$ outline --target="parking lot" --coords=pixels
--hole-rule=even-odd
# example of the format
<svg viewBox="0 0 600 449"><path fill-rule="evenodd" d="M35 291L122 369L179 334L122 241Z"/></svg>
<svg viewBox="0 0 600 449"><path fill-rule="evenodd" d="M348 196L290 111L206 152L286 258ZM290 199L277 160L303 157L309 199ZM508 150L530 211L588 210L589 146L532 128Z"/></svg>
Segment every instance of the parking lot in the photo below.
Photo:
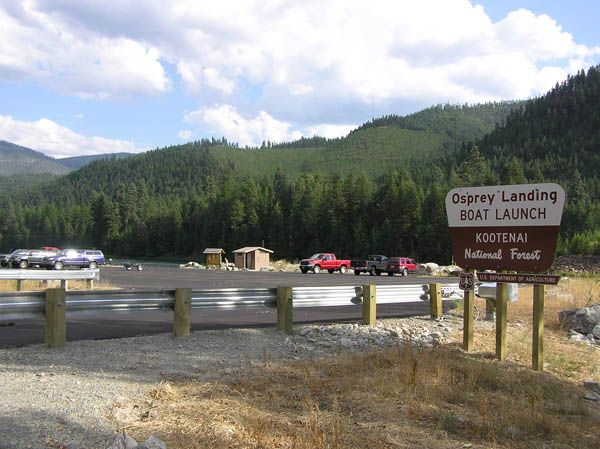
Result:
<svg viewBox="0 0 600 449"><path fill-rule="evenodd" d="M291 272L235 271L184 269L173 266L154 266L150 264L144 266L142 271L133 270L128 271L121 267L101 267L101 281L116 287L126 288L163 289L185 288L200 289L227 288L241 288L289 286L293 287L306 286L326 286L372 284L381 285L444 283L457 283L457 278L419 276L411 275L404 277L398 275L392 276L383 275L379 276L372 276L365 274L357 276L351 271L345 274L321 272L320 274Z"/></svg>

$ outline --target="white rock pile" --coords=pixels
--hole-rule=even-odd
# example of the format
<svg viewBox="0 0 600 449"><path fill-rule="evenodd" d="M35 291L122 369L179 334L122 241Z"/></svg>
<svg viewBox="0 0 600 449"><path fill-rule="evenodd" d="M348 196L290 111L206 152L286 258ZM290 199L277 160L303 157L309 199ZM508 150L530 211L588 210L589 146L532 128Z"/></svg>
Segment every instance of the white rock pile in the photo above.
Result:
<svg viewBox="0 0 600 449"><path fill-rule="evenodd" d="M296 352L323 353L331 353L331 350L336 348L353 351L357 351L376 347L380 348L409 345L427 348L434 348L451 341L451 337L461 323L459 318L450 318L438 320L432 320L427 317L417 317L377 322L375 326L366 326L355 323L350 323L319 325L308 325L296 327L294 335L286 338L286 344L292 346Z"/></svg>

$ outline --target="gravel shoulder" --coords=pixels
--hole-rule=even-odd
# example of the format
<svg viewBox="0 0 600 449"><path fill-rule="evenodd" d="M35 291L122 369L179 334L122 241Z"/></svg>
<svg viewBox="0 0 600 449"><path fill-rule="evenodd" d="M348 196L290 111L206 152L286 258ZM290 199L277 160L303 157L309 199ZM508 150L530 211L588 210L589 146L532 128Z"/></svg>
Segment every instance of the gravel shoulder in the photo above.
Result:
<svg viewBox="0 0 600 449"><path fill-rule="evenodd" d="M190 337L176 339L169 334L111 340L70 342L62 349L49 349L42 345L0 350L0 449L49 448L75 447L104 449L118 430L137 416L131 405L147 399L147 393L165 381L199 379L204 381L217 380L225 373L236 372L261 361L288 360L324 356L343 350L350 351L401 344L407 341L433 346L451 341L461 325L461 319L451 317L437 323L426 317L380 320L374 328L353 324L311 325L297 326L292 337L270 328L236 329L194 332Z"/></svg>

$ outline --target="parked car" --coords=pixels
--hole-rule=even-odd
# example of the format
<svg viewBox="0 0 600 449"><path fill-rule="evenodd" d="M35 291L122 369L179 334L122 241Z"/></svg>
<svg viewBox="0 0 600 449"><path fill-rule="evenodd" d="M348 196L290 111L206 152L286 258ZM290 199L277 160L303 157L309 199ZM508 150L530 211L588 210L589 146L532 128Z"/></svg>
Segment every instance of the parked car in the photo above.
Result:
<svg viewBox="0 0 600 449"><path fill-rule="evenodd" d="M309 271L313 271L316 275L322 270L326 270L331 273L338 271L343 274L346 273L350 265L350 260L337 259L336 255L332 253L317 253L308 258L300 261L300 269L302 273L306 273Z"/></svg>
<svg viewBox="0 0 600 449"><path fill-rule="evenodd" d="M417 270L417 265L416 261L410 258L402 257L392 257L387 259L384 265L384 270L388 275L401 274L402 276L406 276L411 273L415 273Z"/></svg>
<svg viewBox="0 0 600 449"><path fill-rule="evenodd" d="M105 257L101 250L73 249L68 249L66 250L62 250L55 255L46 257L43 260L41 265L48 269L52 269L61 270L66 267L89 268L95 269L100 265L105 265Z"/></svg>
<svg viewBox="0 0 600 449"><path fill-rule="evenodd" d="M6 255L1 259L0 260L0 266L3 267L10 267L10 261L11 257L15 256L18 254L23 254L27 252L29 250L23 249L17 249Z"/></svg>
<svg viewBox="0 0 600 449"><path fill-rule="evenodd" d="M354 275L359 275L364 272L364 273L368 273L373 276L376 275L380 275L384 270L385 263L388 258L383 255L369 255L366 260L364 259L359 259L351 260L350 266L354 271Z"/></svg>
<svg viewBox="0 0 600 449"><path fill-rule="evenodd" d="M36 266L40 266L42 264L44 257L56 255L59 251L51 250L35 249L37 250L29 250L25 252L18 253L10 257L9 262L9 266L16 268L26 269L30 267Z"/></svg>

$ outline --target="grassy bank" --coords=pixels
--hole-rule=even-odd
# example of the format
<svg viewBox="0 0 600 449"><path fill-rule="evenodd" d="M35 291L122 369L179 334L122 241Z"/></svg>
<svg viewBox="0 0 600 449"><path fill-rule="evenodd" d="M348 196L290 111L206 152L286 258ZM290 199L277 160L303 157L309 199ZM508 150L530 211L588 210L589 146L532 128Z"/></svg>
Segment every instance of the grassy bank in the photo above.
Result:
<svg viewBox="0 0 600 449"><path fill-rule="evenodd" d="M558 324L557 311L597 301L597 280L589 278L563 280L560 286L547 288L545 341L546 373L531 371L531 339L532 293L529 287L521 287L519 300L509 304L508 361L500 363L494 359L495 337L494 323L477 320L475 336L476 351L467 354L455 343L431 350L400 347L355 355L335 354L325 359L299 361L285 365L266 361L258 366L247 365L242 374L226 374L217 382L193 382L164 384L151 391L142 420L126 429L135 436L156 435L165 440L170 448L375 448L586 448L597 447L600 436L600 406L583 399L582 378L600 380L600 350L570 341ZM477 308L485 310L484 302L480 301ZM457 332L455 342L463 337Z"/></svg>

